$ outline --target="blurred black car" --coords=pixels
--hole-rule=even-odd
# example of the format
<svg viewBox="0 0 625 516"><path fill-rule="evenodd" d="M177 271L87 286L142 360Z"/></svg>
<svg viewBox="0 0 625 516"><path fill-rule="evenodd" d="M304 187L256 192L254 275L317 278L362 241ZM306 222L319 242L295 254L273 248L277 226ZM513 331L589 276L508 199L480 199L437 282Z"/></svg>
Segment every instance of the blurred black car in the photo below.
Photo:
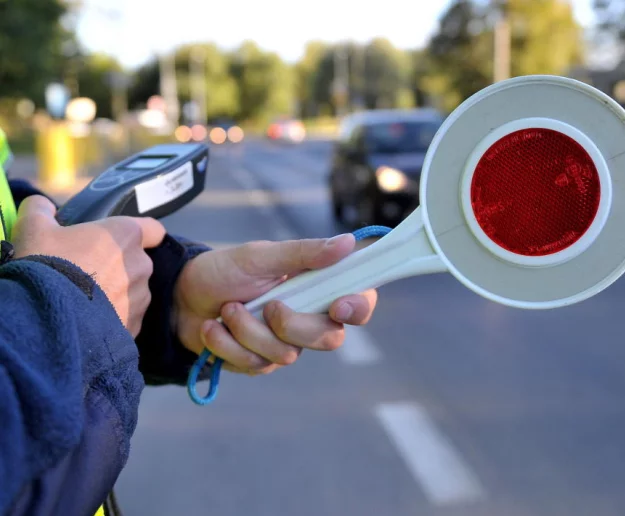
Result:
<svg viewBox="0 0 625 516"><path fill-rule="evenodd" d="M338 140L334 148L329 179L334 214L339 221L351 227L374 224L379 224L394 227L419 205L419 184L421 171L427 150L435 134L445 119L439 112L431 109L415 109L411 110L380 110L360 112L346 117L341 126Z"/></svg>

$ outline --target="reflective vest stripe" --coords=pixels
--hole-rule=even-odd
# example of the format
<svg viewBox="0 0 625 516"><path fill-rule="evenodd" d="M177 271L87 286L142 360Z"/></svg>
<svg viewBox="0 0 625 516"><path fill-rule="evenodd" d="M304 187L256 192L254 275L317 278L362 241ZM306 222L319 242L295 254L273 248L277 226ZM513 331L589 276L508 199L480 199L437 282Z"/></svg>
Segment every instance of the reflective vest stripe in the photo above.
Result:
<svg viewBox="0 0 625 516"><path fill-rule="evenodd" d="M0 165L0 236L0 240L10 240L13 227L17 217L17 210L12 196L7 178L3 168Z"/></svg>
<svg viewBox="0 0 625 516"><path fill-rule="evenodd" d="M0 226L0 240L10 240L11 236L11 231L16 219L16 208L9 186L5 171L6 171L12 159L11 151L8 145L6 134L0 128L0 218L1 222Z"/></svg>

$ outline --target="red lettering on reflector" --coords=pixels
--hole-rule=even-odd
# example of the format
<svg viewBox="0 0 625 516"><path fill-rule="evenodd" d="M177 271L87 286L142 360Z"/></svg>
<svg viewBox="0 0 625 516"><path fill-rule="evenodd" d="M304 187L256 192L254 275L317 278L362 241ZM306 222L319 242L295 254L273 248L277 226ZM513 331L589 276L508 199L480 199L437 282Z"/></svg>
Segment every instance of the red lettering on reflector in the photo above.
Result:
<svg viewBox="0 0 625 516"><path fill-rule="evenodd" d="M525 256L544 256L564 250L581 238L591 225L597 213L601 194L599 176L595 165L586 150L572 138L557 131L539 128L516 131L502 138L490 147L478 162L471 182L471 201L474 214L480 227L491 240L506 250Z"/></svg>

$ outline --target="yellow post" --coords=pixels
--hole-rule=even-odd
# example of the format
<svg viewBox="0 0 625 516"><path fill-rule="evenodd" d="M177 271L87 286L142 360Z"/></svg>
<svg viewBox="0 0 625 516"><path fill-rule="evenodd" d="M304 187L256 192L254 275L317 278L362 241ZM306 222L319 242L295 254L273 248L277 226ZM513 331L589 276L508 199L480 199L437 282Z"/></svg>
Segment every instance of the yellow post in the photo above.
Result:
<svg viewBox="0 0 625 516"><path fill-rule="evenodd" d="M43 186L59 189L72 187L76 180L76 154L74 146L74 141L66 121L53 121L42 128L38 134L37 148L39 167L39 180Z"/></svg>

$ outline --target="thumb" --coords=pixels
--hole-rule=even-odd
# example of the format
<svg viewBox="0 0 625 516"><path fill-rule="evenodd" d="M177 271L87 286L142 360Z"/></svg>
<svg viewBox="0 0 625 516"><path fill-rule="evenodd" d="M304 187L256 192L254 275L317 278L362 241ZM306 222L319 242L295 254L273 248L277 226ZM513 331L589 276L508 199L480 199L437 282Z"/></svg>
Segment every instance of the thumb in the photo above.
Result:
<svg viewBox="0 0 625 516"><path fill-rule="evenodd" d="M235 259L246 272L253 275L267 275L276 276L291 275L307 269L318 269L327 267L339 261L351 253L355 245L355 237L350 234L342 234L329 239L312 239L292 240L280 242L258 242L250 246L241 246L238 250L240 254L239 259Z"/></svg>
<svg viewBox="0 0 625 516"><path fill-rule="evenodd" d="M17 220L25 219L29 219L29 224L37 227L60 226L55 218L56 211L56 207L50 200L43 196L39 195L33 195L28 197L20 204L17 215Z"/></svg>
<svg viewBox="0 0 625 516"><path fill-rule="evenodd" d="M162 223L153 218L147 217L140 217L134 220L136 220L140 227L142 232L142 245L144 249L154 248L161 244L166 234L166 230Z"/></svg>

